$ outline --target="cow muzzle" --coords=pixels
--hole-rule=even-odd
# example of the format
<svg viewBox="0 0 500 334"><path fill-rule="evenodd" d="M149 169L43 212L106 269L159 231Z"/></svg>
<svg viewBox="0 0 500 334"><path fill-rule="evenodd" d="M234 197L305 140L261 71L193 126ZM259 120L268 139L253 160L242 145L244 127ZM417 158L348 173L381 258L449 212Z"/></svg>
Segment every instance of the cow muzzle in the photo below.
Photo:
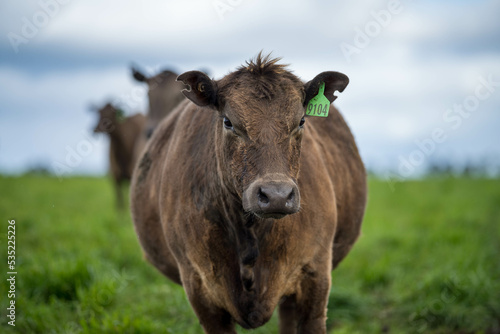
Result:
<svg viewBox="0 0 500 334"><path fill-rule="evenodd" d="M261 218L270 218L279 219L291 214L298 212L300 207L300 195L298 187L294 181L282 174L270 174L256 180L252 183L243 194L243 207L246 212L252 213Z"/></svg>

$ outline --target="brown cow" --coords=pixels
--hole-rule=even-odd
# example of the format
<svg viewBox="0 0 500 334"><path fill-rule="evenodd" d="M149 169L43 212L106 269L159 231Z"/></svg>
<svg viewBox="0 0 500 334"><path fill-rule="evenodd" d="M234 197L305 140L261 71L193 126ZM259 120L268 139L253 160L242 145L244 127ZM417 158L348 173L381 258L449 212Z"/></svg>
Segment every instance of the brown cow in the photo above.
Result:
<svg viewBox="0 0 500 334"><path fill-rule="evenodd" d="M168 70L164 70L154 76L148 77L141 72L137 68L133 67L131 69L134 79L140 82L145 82L148 86L148 90L149 110L146 116L146 123L135 149L137 157L138 155L139 157L147 141L151 136L154 130L165 116L169 114L184 98L184 96L181 91L183 87L182 83L176 82L177 75L175 72Z"/></svg>
<svg viewBox="0 0 500 334"><path fill-rule="evenodd" d="M123 203L122 184L126 181L131 179L133 169L135 165L134 154L134 148L141 130L144 126L145 118L143 114L136 114L130 117L124 118L120 111L109 103L98 110L99 114L99 120L94 130L95 133L107 133L110 139L109 151L110 171L115 184L116 197L117 201L117 206L119 209L123 208Z"/></svg>
<svg viewBox="0 0 500 334"><path fill-rule="evenodd" d="M326 333L326 310L331 281L331 272L346 255L358 237L366 203L366 174L352 134L338 111L332 105L328 118L304 117L308 101L318 93L321 82L326 84L325 94L331 102L335 99L334 91L342 92L348 83L348 78L339 72L324 72L305 84L274 59L260 56L216 82L199 71L186 72L177 78L192 88L184 93L189 98L161 123L148 144L133 177L131 189L131 207L136 231L146 257L160 272L184 287L190 302L206 333L235 333L235 322L245 328L256 328L266 323L279 304L280 333Z"/></svg>

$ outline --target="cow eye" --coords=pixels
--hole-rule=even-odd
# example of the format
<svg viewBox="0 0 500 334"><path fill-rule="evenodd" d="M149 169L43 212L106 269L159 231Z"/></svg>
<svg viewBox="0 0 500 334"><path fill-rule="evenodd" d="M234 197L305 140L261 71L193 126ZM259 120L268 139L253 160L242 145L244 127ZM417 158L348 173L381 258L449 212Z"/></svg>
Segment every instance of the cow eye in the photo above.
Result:
<svg viewBox="0 0 500 334"><path fill-rule="evenodd" d="M302 128L303 128L303 127L305 123L305 117L302 117L301 121L300 119L299 127Z"/></svg>
<svg viewBox="0 0 500 334"><path fill-rule="evenodd" d="M234 130L233 126L230 120L226 117L224 117L223 120L224 127L229 130Z"/></svg>

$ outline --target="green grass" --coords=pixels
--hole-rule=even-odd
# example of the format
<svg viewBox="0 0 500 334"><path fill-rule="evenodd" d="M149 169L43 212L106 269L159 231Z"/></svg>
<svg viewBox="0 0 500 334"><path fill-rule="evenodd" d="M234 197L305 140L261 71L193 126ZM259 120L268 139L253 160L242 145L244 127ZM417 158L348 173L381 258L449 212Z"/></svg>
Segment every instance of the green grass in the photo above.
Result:
<svg viewBox="0 0 500 334"><path fill-rule="evenodd" d="M393 191L385 181L370 180L370 196L362 235L351 253L332 275L332 290L329 303L328 327L337 333L498 333L500 316L500 180L464 179L450 178L398 183ZM111 185L106 178L72 178L61 181L47 177L26 176L18 178L0 177L0 206L2 263L0 267L3 278L7 273L6 261L7 219L16 219L16 268L18 272L16 286L16 328L7 325L7 283L0 283L0 333L203 333L181 287L167 281L150 265L144 261L128 214L116 213ZM277 320L275 316L271 321L254 333L277 333Z"/></svg>

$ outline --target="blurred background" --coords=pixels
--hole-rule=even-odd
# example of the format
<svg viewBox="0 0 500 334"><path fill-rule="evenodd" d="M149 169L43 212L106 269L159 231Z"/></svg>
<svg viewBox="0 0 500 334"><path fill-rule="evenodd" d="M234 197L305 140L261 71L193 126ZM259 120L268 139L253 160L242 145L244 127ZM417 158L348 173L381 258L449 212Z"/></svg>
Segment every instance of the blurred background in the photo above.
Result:
<svg viewBox="0 0 500 334"><path fill-rule="evenodd" d="M148 112L147 85L133 80L130 67L132 63L148 77L168 68L177 72L202 69L217 80L262 51L282 58L306 82L322 71L340 71L349 76L350 84L335 102L350 126L369 172L369 196L362 234L350 254L333 273L328 308L328 330L340 334L367 333L500 334L500 2L492 0L397 0L323 1L201 0L169 1L26 0L0 2L0 245L6 250L8 220L16 222L16 265L8 269L6 261L0 261L0 271L17 270L16 297L7 297L8 283L0 284L0 333L203 333L182 288L167 280L144 260L128 210L117 210L108 168L108 136L93 134L99 114L91 109L111 102L127 115ZM277 316L253 334L277 333ZM16 327L9 325L7 305L16 300Z"/></svg>
<svg viewBox="0 0 500 334"><path fill-rule="evenodd" d="M65 165L64 174L105 174L107 169L106 138L90 134L98 116L88 111L90 103L100 106L107 101L114 101L128 114L147 111L146 86L133 81L129 66L135 64L150 76L165 68L173 69L179 73L194 69L205 69L217 80L262 50L282 58L305 82L324 70L336 70L348 75L351 82L336 103L352 128L368 169L386 178L401 179L418 177L430 170L448 169L459 173L468 168L491 176L498 175L500 166L500 91L500 39L499 2L486 0L468 1L359 1L354 4L337 1L247 1L243 0L185 1L93 1L42 0L38 1L4 2L0 7L0 173L16 174L38 169L55 173L59 163ZM69 152L90 136L93 150L74 166L67 166L65 159Z"/></svg>

